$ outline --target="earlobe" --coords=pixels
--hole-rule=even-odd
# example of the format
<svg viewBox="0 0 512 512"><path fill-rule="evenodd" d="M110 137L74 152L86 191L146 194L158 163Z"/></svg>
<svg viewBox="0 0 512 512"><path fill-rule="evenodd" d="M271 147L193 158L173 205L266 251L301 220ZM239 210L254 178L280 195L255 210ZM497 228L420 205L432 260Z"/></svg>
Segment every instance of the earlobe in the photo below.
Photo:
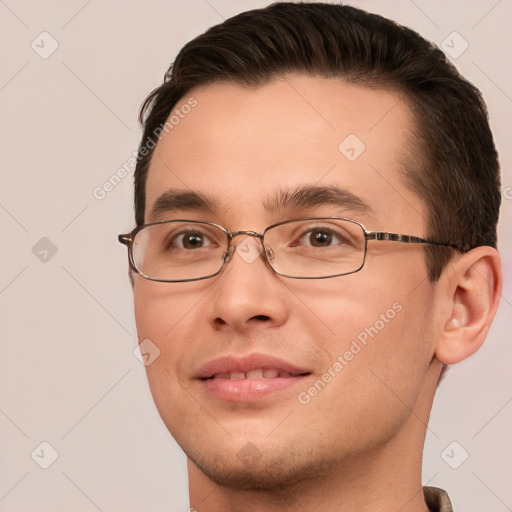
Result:
<svg viewBox="0 0 512 512"><path fill-rule="evenodd" d="M439 336L436 343L435 356L441 362L448 365L457 363L467 358L477 351L483 343L498 307L502 286L502 276L501 261L498 251L491 247L483 246L474 249L460 256L446 268L440 279L445 282L440 283L446 306Z"/></svg>

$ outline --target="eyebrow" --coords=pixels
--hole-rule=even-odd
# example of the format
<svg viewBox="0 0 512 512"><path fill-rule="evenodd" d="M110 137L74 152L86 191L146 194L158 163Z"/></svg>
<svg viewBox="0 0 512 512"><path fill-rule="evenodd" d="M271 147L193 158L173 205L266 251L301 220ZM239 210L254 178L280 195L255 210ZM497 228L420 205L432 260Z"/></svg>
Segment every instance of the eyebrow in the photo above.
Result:
<svg viewBox="0 0 512 512"><path fill-rule="evenodd" d="M281 214L285 211L312 208L325 205L331 205L350 210L360 214L373 215L375 210L358 196L346 189L335 186L304 186L291 191L282 191L277 194L271 199L264 203L264 208L270 213L277 215Z"/></svg>
<svg viewBox="0 0 512 512"><path fill-rule="evenodd" d="M273 197L266 200L263 204L264 209L270 214L277 217L291 211L312 208L325 205L332 205L361 214L372 215L375 211L358 196L348 190L334 186L311 186L307 185L291 190L283 190L276 193ZM212 197L197 191L185 191L170 189L160 195L153 205L150 212L150 218L154 219L166 213L187 212L200 212L214 214L220 211L219 201Z"/></svg>
<svg viewBox="0 0 512 512"><path fill-rule="evenodd" d="M202 193L195 191L183 191L171 189L165 192L156 200L151 209L150 214L150 218L154 219L165 213L171 213L183 211L198 211L208 213L213 213L218 209L218 205L214 198L208 196Z"/></svg>

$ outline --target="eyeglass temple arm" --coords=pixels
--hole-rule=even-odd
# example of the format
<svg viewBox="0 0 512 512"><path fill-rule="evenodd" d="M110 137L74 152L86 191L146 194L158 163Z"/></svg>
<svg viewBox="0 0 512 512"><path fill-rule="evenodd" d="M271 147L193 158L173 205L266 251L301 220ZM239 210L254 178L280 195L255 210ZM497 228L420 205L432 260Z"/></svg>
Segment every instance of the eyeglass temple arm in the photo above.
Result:
<svg viewBox="0 0 512 512"><path fill-rule="evenodd" d="M418 237L410 235L398 234L394 233L382 232L365 231L365 236L367 240L378 240L393 241L405 243L417 243L450 247L454 249L461 250L457 245L444 243L425 239Z"/></svg>
<svg viewBox="0 0 512 512"><path fill-rule="evenodd" d="M129 246L133 240L132 237L131 233L127 233L129 234L122 234L118 235L118 240L121 244Z"/></svg>

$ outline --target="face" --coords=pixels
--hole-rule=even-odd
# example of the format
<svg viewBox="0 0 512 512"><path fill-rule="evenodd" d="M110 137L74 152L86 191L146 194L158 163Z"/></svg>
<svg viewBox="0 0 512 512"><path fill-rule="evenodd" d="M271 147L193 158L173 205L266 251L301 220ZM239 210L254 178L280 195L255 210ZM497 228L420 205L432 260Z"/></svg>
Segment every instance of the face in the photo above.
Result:
<svg viewBox="0 0 512 512"><path fill-rule="evenodd" d="M134 285L136 318L139 340L151 339L161 354L147 369L150 386L161 417L196 469L227 486L266 488L298 481L305 476L342 468L350 461L380 449L406 427L422 393L434 351L427 304L432 302L433 288L426 276L423 248L415 244L369 241L365 267L357 273L328 279L300 280L275 275L261 255L252 261L237 251L219 276L200 281L180 283L158 283L136 276ZM426 210L420 199L406 187L401 176L413 122L408 109L398 94L312 77L299 76L285 80L277 80L258 88L244 88L223 83L194 90L176 106L176 111L193 96L198 104L163 136L155 150L147 179L145 223L182 218L216 222L232 230L251 230L260 233L271 224L296 218L340 216L355 219L371 230L425 236ZM209 199L206 203L175 199L184 191ZM153 208L161 196L168 197L164 208ZM240 247L245 236L234 238ZM340 189L342 194L324 193Z"/></svg>

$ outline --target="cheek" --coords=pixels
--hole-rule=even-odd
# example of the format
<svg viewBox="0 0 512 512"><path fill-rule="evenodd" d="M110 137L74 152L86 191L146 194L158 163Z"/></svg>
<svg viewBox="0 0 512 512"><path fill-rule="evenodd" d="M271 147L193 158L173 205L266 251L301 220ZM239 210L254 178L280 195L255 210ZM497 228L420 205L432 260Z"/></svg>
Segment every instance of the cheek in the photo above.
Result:
<svg viewBox="0 0 512 512"><path fill-rule="evenodd" d="M300 294L301 300L310 306L319 320L329 328L331 334L322 340L317 339L315 343L329 354L324 371L336 375L315 400L318 408L327 414L337 416L336 424L345 426L348 433L354 425L364 424L371 429L392 432L397 430L413 409L420 393L433 353L433 346L427 305L431 299L431 285L426 280L411 293L410 281L406 279L384 285L369 287L367 283L372 280L358 280L355 274L322 285L322 293L311 286Z"/></svg>
<svg viewBox="0 0 512 512"><path fill-rule="evenodd" d="M146 367L148 381L155 404L164 422L173 435L181 430L188 431L201 411L194 411L194 402L190 398L185 379L183 362L190 360L193 349L190 333L198 331L197 318L199 306L197 295L192 296L174 284L158 283L136 278L134 289L134 302L136 323L139 342L149 340L157 346L159 351L158 357Z"/></svg>
<svg viewBox="0 0 512 512"><path fill-rule="evenodd" d="M182 331L184 327L195 321L201 313L202 304L209 299L211 286L204 286L204 282L192 283L161 283L149 281L142 278L137 278L134 285L134 300L135 316L139 340L150 338L156 343L162 344L163 348L174 340L179 340L178 332Z"/></svg>
<svg viewBox="0 0 512 512"><path fill-rule="evenodd" d="M187 282L188 289L184 290L181 284L159 283L141 279L137 279L134 288L134 303L136 324L139 342L148 339L157 346L160 352L158 358L151 365L146 367L149 380L153 391L160 385L159 380L165 382L169 380L169 373L180 380L184 369L183 362L190 360L194 351L194 343L201 340L200 334L202 327L198 324L204 316L201 312L203 300L207 300L209 291L203 286L202 293L192 292ZM196 334L198 339L191 339L191 334ZM161 385L167 388L168 383Z"/></svg>

